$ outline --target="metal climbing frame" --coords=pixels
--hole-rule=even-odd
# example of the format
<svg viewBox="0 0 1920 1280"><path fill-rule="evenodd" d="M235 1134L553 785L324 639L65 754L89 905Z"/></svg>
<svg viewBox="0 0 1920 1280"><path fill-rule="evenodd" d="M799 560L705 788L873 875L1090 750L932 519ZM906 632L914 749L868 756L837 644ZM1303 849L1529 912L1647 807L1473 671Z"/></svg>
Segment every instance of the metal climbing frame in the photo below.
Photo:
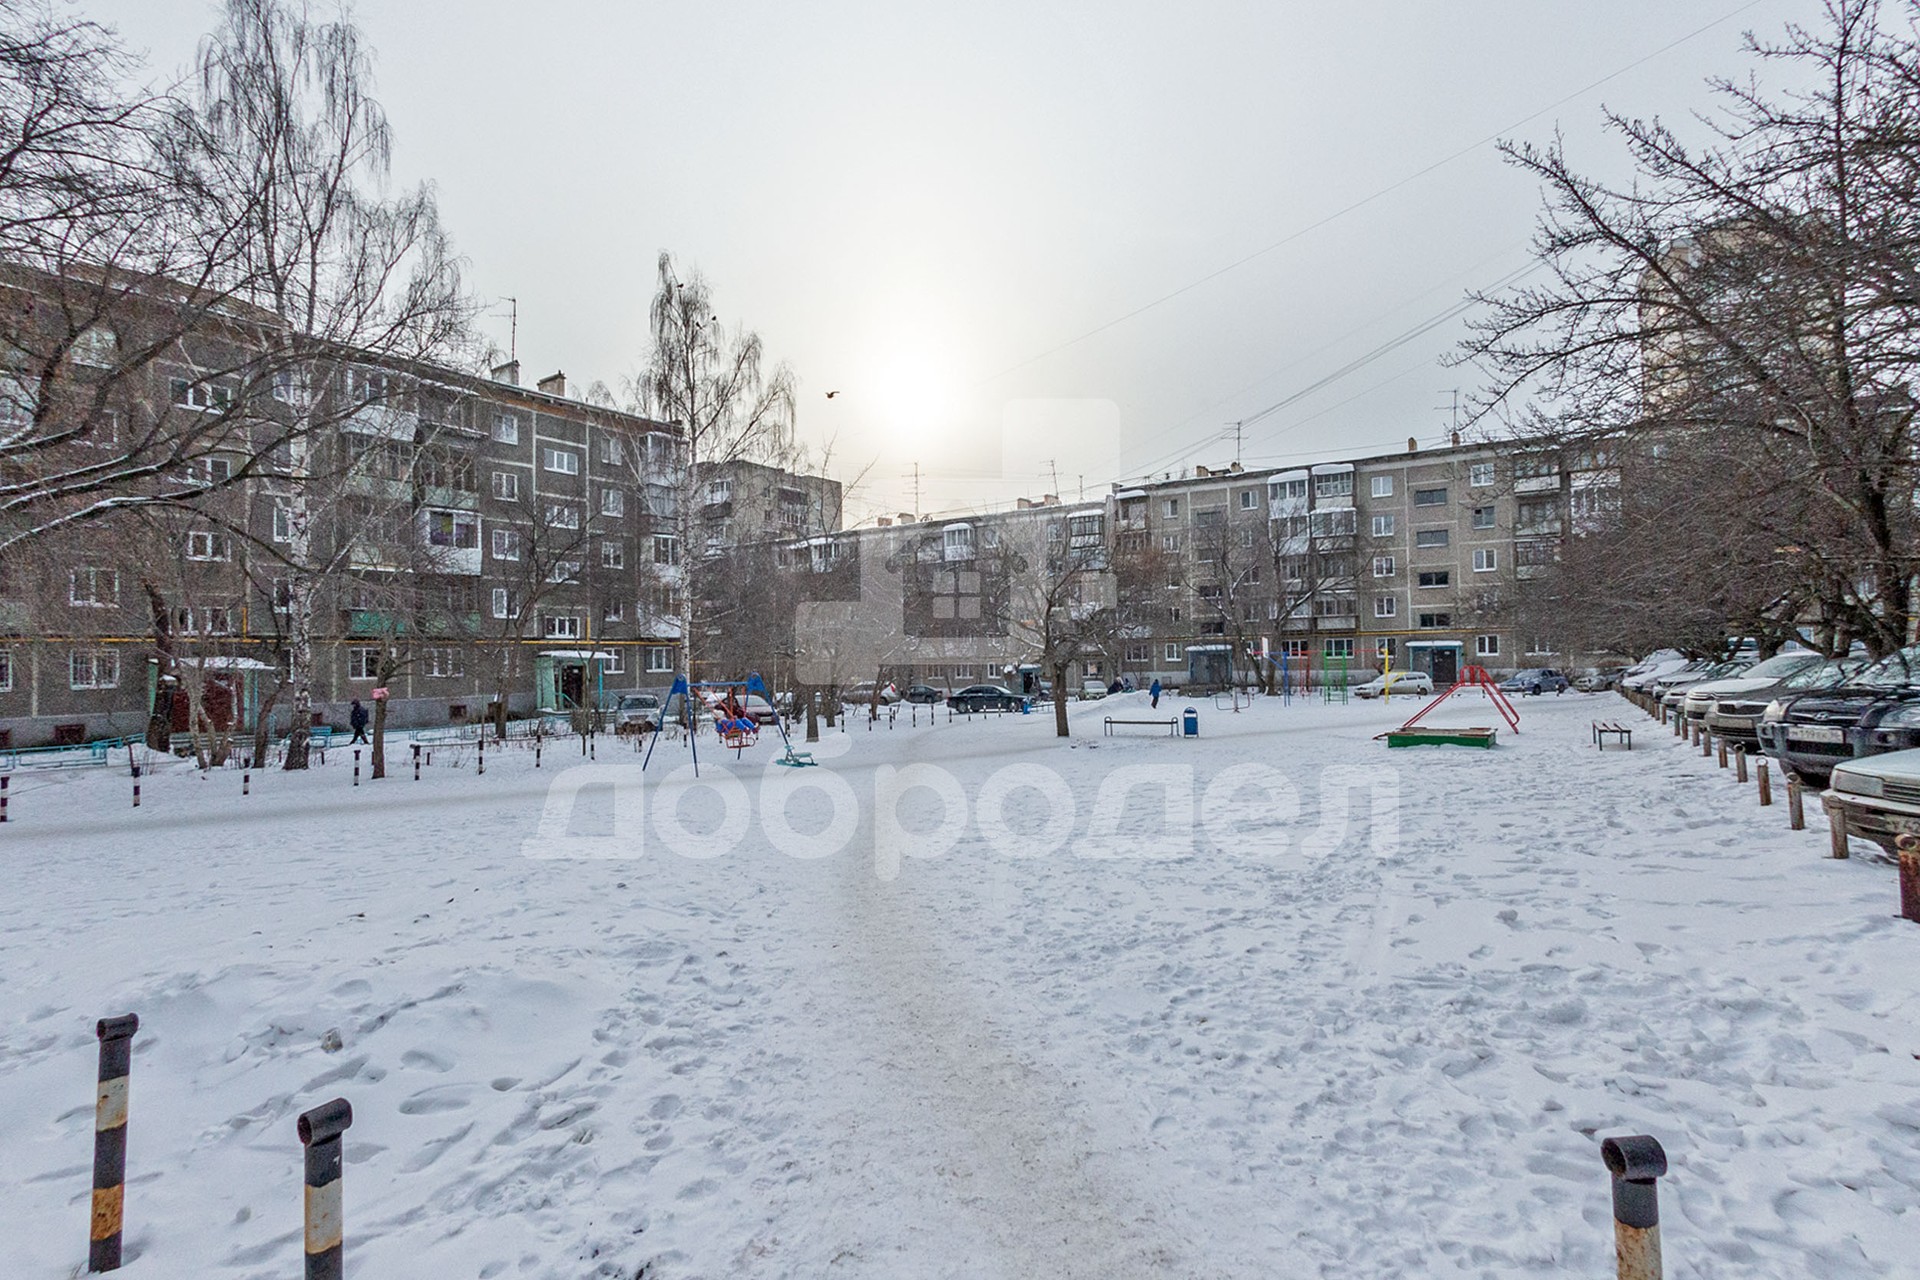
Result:
<svg viewBox="0 0 1920 1280"><path fill-rule="evenodd" d="M1519 733L1519 718L1517 712L1484 667L1471 664L1465 667L1461 677L1455 684L1432 699L1400 727L1401 733L1411 728L1442 703L1466 689L1483 688L1512 732Z"/></svg>

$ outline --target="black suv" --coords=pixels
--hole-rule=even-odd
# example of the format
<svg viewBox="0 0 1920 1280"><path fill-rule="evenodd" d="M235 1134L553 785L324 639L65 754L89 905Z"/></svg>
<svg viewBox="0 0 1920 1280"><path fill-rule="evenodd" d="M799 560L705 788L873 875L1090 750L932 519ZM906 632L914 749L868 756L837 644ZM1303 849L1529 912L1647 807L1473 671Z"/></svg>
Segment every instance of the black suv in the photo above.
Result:
<svg viewBox="0 0 1920 1280"><path fill-rule="evenodd" d="M947 704L957 712L972 713L989 711L1016 712L1022 709L1023 699L1006 688L996 685L982 684L967 687L947 697Z"/></svg>
<svg viewBox="0 0 1920 1280"><path fill-rule="evenodd" d="M1886 752L1920 744L1920 646L1911 646L1886 657L1831 689L1795 696L1770 705L1757 728L1763 749L1800 778L1825 786L1834 766L1843 760Z"/></svg>

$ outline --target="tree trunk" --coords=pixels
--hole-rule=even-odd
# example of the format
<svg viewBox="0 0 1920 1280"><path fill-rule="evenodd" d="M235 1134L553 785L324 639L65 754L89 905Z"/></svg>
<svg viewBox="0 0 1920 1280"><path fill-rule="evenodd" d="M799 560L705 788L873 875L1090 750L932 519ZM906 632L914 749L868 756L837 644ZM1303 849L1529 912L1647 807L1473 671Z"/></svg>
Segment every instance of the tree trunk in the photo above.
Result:
<svg viewBox="0 0 1920 1280"><path fill-rule="evenodd" d="M806 706L806 724L805 741L812 743L820 741L819 700L818 692L809 688L805 690Z"/></svg>
<svg viewBox="0 0 1920 1280"><path fill-rule="evenodd" d="M1070 737L1065 694L1067 663L1055 663L1053 670L1053 695L1056 736L1063 738Z"/></svg>
<svg viewBox="0 0 1920 1280"><path fill-rule="evenodd" d="M387 718L388 698L380 698L375 700L372 722L371 749L371 780L383 779L386 775L384 749L384 736Z"/></svg>
<svg viewBox="0 0 1920 1280"><path fill-rule="evenodd" d="M289 583L289 685L292 690L292 721L283 769L289 771L309 769L309 731L312 721L313 687L312 615L313 611L312 583L303 575L298 575Z"/></svg>
<svg viewBox="0 0 1920 1280"><path fill-rule="evenodd" d="M285 689L284 685L276 682L273 690L257 711L253 740L251 767L258 768L264 765L270 745L272 714Z"/></svg>

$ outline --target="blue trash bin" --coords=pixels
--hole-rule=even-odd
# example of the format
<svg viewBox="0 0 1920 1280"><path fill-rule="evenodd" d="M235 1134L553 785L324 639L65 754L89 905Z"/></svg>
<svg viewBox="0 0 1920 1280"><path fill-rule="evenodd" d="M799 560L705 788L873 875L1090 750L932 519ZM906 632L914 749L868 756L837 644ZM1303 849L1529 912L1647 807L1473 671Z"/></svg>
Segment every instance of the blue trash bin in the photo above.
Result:
<svg viewBox="0 0 1920 1280"><path fill-rule="evenodd" d="M1198 713L1194 707L1189 706L1185 709L1182 719L1182 727L1183 735L1187 737L1198 737Z"/></svg>

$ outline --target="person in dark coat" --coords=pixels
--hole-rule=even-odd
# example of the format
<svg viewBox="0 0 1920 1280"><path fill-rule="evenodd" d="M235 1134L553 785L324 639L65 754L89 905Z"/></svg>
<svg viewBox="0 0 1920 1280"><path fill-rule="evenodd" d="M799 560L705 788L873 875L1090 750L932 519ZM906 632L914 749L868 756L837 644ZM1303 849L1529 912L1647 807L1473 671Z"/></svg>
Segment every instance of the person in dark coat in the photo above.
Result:
<svg viewBox="0 0 1920 1280"><path fill-rule="evenodd" d="M369 712L356 698L351 704L349 715L349 723L353 733L351 741L355 743L368 742L366 732L369 720Z"/></svg>
<svg viewBox="0 0 1920 1280"><path fill-rule="evenodd" d="M1162 686L1160 681L1156 677L1151 684L1149 690L1152 708L1157 709L1159 699L1162 693Z"/></svg>

